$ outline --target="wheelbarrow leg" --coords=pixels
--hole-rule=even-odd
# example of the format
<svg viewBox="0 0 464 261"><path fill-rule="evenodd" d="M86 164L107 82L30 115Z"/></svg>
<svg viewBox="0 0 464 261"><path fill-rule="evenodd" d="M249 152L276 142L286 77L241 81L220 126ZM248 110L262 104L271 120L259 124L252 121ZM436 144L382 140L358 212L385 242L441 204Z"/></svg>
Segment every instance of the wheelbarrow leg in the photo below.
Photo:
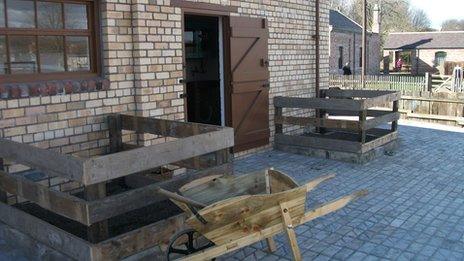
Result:
<svg viewBox="0 0 464 261"><path fill-rule="evenodd" d="M266 240L268 247L268 252L272 253L276 251L276 245L275 241L273 237L268 237L270 238L266 238ZM271 187L270 182L269 169L266 169L265 172L266 189L266 193L269 194L271 194Z"/></svg>
<svg viewBox="0 0 464 261"><path fill-rule="evenodd" d="M280 204L282 219L284 224L284 228L288 238L292 252L293 256L293 260L298 261L302 260L301 259L301 255L297 240L296 235L292 221L292 219L289 213L289 209L286 202L281 202Z"/></svg>

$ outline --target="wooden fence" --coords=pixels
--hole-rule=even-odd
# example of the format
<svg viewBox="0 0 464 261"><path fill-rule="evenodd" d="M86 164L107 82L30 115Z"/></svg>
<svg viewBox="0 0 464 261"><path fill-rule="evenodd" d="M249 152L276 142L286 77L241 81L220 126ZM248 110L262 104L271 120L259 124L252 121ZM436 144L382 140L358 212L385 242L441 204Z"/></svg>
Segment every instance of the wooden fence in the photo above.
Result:
<svg viewBox="0 0 464 261"><path fill-rule="evenodd" d="M432 87L431 84L431 79L429 75L423 76L394 75L393 75L366 75L366 89L381 90L413 91L430 91ZM361 75L351 75L347 76L341 75L330 75L329 82L329 87L338 87L344 89L362 89Z"/></svg>

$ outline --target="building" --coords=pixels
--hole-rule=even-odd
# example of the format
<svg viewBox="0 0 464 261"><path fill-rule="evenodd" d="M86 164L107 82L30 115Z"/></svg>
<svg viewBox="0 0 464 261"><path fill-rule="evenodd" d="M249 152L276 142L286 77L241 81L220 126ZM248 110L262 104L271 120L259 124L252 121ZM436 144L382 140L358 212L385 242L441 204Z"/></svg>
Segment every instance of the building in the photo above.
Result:
<svg viewBox="0 0 464 261"><path fill-rule="evenodd" d="M330 10L330 56L329 60L330 68L330 74L342 74L343 72L342 68L345 64L349 64L353 74L361 74L362 54L362 26L357 23L339 11L337 10ZM380 44L380 10L376 4L373 14L373 23L372 30L368 32L367 39L367 74L374 75L379 74L380 68L381 53Z"/></svg>
<svg viewBox="0 0 464 261"><path fill-rule="evenodd" d="M412 32L390 33L385 43L384 50L385 64L388 64L389 71L399 71L394 64L401 58L404 63L402 71L416 75L423 75L427 72L445 74L445 62L455 62L460 63L464 62L464 31L452 31L448 32Z"/></svg>
<svg viewBox="0 0 464 261"><path fill-rule="evenodd" d="M292 0L256 2L252 0L227 1L139 0L99 0L13 1L7 0L0 3L0 137L68 153L77 153L85 157L105 153L108 142L108 134L104 116L111 113L130 113L145 116L232 126L235 130L236 153L247 153L269 147L272 141L273 115L272 98L277 95L314 96L316 80L315 65L315 1L302 1L297 4ZM328 86L328 5L322 1L320 11L321 45L321 86ZM139 138L138 143L150 143L154 137L147 135Z"/></svg>

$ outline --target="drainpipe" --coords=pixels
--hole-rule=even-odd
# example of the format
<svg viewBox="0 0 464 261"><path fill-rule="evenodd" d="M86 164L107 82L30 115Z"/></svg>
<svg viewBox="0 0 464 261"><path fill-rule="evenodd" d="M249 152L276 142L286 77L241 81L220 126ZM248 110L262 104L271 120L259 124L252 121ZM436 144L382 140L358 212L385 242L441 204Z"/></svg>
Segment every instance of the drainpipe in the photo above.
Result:
<svg viewBox="0 0 464 261"><path fill-rule="evenodd" d="M367 68L366 64L367 58L367 12L367 0L363 0L363 25L362 44L362 71L361 75L362 81L362 89L365 89L366 85L365 79L366 75Z"/></svg>
<svg viewBox="0 0 464 261"><path fill-rule="evenodd" d="M316 0L315 3L315 10L316 14L315 25L315 33L314 37L315 43L315 56L316 54L315 60L316 64L315 65L315 72L316 76L315 81L315 85L316 97L320 97L320 0Z"/></svg>

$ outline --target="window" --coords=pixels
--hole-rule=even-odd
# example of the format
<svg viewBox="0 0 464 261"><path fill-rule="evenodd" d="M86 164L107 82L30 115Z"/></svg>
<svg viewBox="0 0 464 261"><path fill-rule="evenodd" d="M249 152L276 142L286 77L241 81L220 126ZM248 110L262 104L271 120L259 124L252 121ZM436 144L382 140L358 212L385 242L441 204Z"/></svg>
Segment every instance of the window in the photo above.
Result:
<svg viewBox="0 0 464 261"><path fill-rule="evenodd" d="M98 26L95 19L97 0L0 0L0 74L12 81L57 79L78 76L96 76L98 69L97 36L94 29Z"/></svg>
<svg viewBox="0 0 464 261"><path fill-rule="evenodd" d="M446 61L447 53L443 51L440 51L435 53L435 66L444 66L444 65Z"/></svg>
<svg viewBox="0 0 464 261"><path fill-rule="evenodd" d="M343 48L341 45L339 48L339 54L338 65L339 69L342 69L343 67Z"/></svg>

